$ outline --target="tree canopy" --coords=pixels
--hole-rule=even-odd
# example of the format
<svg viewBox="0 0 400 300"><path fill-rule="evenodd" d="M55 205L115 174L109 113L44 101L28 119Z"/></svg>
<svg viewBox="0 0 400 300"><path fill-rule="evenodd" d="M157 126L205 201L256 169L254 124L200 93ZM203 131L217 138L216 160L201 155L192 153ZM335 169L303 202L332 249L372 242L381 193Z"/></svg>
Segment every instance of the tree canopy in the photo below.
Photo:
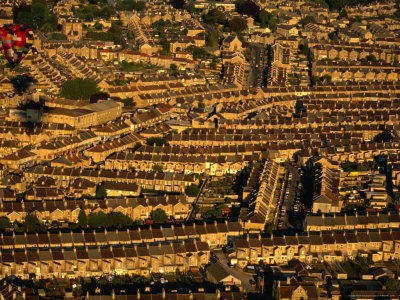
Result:
<svg viewBox="0 0 400 300"><path fill-rule="evenodd" d="M396 292L400 292L400 281L394 278L389 278L386 282L386 286L387 290Z"/></svg>
<svg viewBox="0 0 400 300"><path fill-rule="evenodd" d="M86 213L84 209L81 209L78 216L78 223L80 227L85 228L87 227L88 223L87 217Z"/></svg>
<svg viewBox="0 0 400 300"><path fill-rule="evenodd" d="M28 232L44 232L47 230L46 228L39 220L34 214L28 214L25 219L25 231Z"/></svg>
<svg viewBox="0 0 400 300"><path fill-rule="evenodd" d="M210 31L208 31L206 37L206 46L213 47L218 47L219 45L219 36L218 31L214 30Z"/></svg>
<svg viewBox="0 0 400 300"><path fill-rule="evenodd" d="M170 3L175 9L183 9L185 7L186 3L186 1L184 0L171 0Z"/></svg>
<svg viewBox="0 0 400 300"><path fill-rule="evenodd" d="M78 100L89 99L93 95L99 92L99 89L94 79L88 78L77 78L72 80L68 80L63 83L61 88L60 95L65 98L73 100Z"/></svg>
<svg viewBox="0 0 400 300"><path fill-rule="evenodd" d="M133 222L133 220L129 217L123 214L119 213L104 214L103 212L98 212L100 213L91 214L88 218L88 223L90 227L95 228L118 228L120 229L132 226Z"/></svg>
<svg viewBox="0 0 400 300"><path fill-rule="evenodd" d="M96 196L96 198L101 199L103 199L107 197L107 192L102 184L97 187Z"/></svg>
<svg viewBox="0 0 400 300"><path fill-rule="evenodd" d="M133 11L131 10L141 11L145 10L146 6L146 3L142 1L126 0L119 0L117 4L117 9L120 10L124 10Z"/></svg>
<svg viewBox="0 0 400 300"><path fill-rule="evenodd" d="M233 18L229 20L229 26L231 30L231 31L236 32L240 32L245 30L248 28L246 19L245 19L241 17L233 17Z"/></svg>
<svg viewBox="0 0 400 300"><path fill-rule="evenodd" d="M162 173L163 171L163 166L158 164L154 164L153 167L153 171L157 173Z"/></svg>
<svg viewBox="0 0 400 300"><path fill-rule="evenodd" d="M168 218L168 217L164 210L160 209L159 209L152 212L152 219L153 219L155 223L162 224L167 222Z"/></svg>
<svg viewBox="0 0 400 300"><path fill-rule="evenodd" d="M211 25L216 25L218 24L223 25L225 24L227 19L226 18L225 14L220 10L216 8L212 8L214 9L210 9L203 17L204 22Z"/></svg>
<svg viewBox="0 0 400 300"><path fill-rule="evenodd" d="M0 231L4 231L6 229L11 227L11 223L9 219L5 216L1 216L3 217L0 217Z"/></svg>
<svg viewBox="0 0 400 300"><path fill-rule="evenodd" d="M165 138L157 137L151 137L146 140L146 144L151 146L155 145L157 146L168 145L168 143L166 139Z"/></svg>
<svg viewBox="0 0 400 300"><path fill-rule="evenodd" d="M264 28L268 27L272 32L275 32L277 28L278 21L273 14L264 10L261 10L259 16L260 25L263 29Z"/></svg>
<svg viewBox="0 0 400 300"><path fill-rule="evenodd" d="M35 29L39 29L44 32L49 32L57 30L57 19L55 15L51 12L51 6L44 0L33 0L31 6L23 5L18 6L20 7L15 7L14 11L14 15L15 23L20 24L26 24L31 27Z"/></svg>
<svg viewBox="0 0 400 300"><path fill-rule="evenodd" d="M192 197L196 197L200 191L200 189L197 185L193 184L191 185L186 187L185 192L187 196Z"/></svg>
<svg viewBox="0 0 400 300"><path fill-rule="evenodd" d="M264 10L261 10L259 6L254 2L251 0L238 0L236 3L236 7L238 12L252 17L256 22L259 22L261 27L263 28L268 27L273 32L275 32L277 27L278 21L278 19L271 13Z"/></svg>
<svg viewBox="0 0 400 300"><path fill-rule="evenodd" d="M299 21L299 25L300 24L304 27L306 25L310 23L314 23L315 22L315 18L312 16L307 16L303 18Z"/></svg>

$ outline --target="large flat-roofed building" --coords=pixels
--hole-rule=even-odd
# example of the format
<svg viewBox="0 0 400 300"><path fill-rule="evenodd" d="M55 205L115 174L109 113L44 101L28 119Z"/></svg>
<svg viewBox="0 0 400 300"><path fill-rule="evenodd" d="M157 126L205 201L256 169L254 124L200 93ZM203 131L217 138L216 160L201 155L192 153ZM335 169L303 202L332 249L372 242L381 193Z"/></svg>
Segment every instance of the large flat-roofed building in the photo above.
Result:
<svg viewBox="0 0 400 300"><path fill-rule="evenodd" d="M48 123L62 123L67 124L76 128L83 128L95 125L96 121L96 113L93 111L84 108L80 109L69 109L57 108L47 111L49 112L44 113L43 118L43 122Z"/></svg>
<svg viewBox="0 0 400 300"><path fill-rule="evenodd" d="M44 113L43 118L43 122L48 123L62 123L67 124L74 127L78 129L85 128L98 125L115 119L122 115L122 103L111 101L101 101L101 102L90 104L78 109L72 109L58 108L52 109Z"/></svg>
<svg viewBox="0 0 400 300"><path fill-rule="evenodd" d="M121 116L122 112L122 106L123 106L121 102L107 101L101 101L101 102L90 104L84 107L84 108L95 112L96 114L96 120L97 124L96 125L108 122L108 121L113 120Z"/></svg>

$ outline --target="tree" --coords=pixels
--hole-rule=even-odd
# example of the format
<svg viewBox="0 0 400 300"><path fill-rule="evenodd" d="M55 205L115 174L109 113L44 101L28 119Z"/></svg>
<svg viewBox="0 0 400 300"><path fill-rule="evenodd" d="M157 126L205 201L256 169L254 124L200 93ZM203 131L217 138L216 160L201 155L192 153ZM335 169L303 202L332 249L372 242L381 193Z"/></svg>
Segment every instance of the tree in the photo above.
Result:
<svg viewBox="0 0 400 300"><path fill-rule="evenodd" d="M99 99L100 100L106 100L111 97L110 96L108 93L103 92L99 92L90 96L90 103L97 103Z"/></svg>
<svg viewBox="0 0 400 300"><path fill-rule="evenodd" d="M174 76L178 76L179 74L178 68L176 64L171 64L170 67L170 75Z"/></svg>
<svg viewBox="0 0 400 300"><path fill-rule="evenodd" d="M164 210L160 209L159 209L152 212L152 219L153 219L155 223L162 224L167 222L168 218L168 217Z"/></svg>
<svg viewBox="0 0 400 300"><path fill-rule="evenodd" d="M171 0L170 4L176 9L183 9L185 7L186 1L184 0Z"/></svg>
<svg viewBox="0 0 400 300"><path fill-rule="evenodd" d="M200 189L197 185L193 184L190 184L192 185L186 187L185 192L186 195L190 197L196 197L200 191Z"/></svg>
<svg viewBox="0 0 400 300"><path fill-rule="evenodd" d="M346 9L342 8L344 9L341 9L339 14L338 19L348 18L348 15Z"/></svg>
<svg viewBox="0 0 400 300"><path fill-rule="evenodd" d="M104 187L105 186L101 184L101 185L98 186L96 193L96 198L99 199L103 199L107 197L107 193Z"/></svg>
<svg viewBox="0 0 400 300"><path fill-rule="evenodd" d="M97 30L102 30L103 29L103 25L101 23L97 22L94 24L94 28Z"/></svg>
<svg viewBox="0 0 400 300"><path fill-rule="evenodd" d="M250 0L239 0L234 4L236 4L236 8L239 13L243 15L243 14L251 16L254 20L259 21L260 7L254 2Z"/></svg>
<svg viewBox="0 0 400 300"><path fill-rule="evenodd" d="M275 32L277 28L277 24L278 22L277 20L272 13L262 10L259 15L260 22L260 26L263 28L267 27L273 32Z"/></svg>
<svg viewBox="0 0 400 300"><path fill-rule="evenodd" d="M22 5L14 10L15 23L27 24L35 29L39 29L44 32L48 32L53 31L57 29L57 21L56 17L52 13L50 9L51 7L47 5L46 1L38 0L33 0L31 6Z"/></svg>
<svg viewBox="0 0 400 300"><path fill-rule="evenodd" d="M85 210L81 208L81 209L78 216L78 223L80 227L85 228L87 227L88 223L87 216Z"/></svg>
<svg viewBox="0 0 400 300"><path fill-rule="evenodd" d="M100 213L91 214L88 219L88 224L93 228L105 228L110 227L108 221L107 215L102 212L98 212Z"/></svg>
<svg viewBox="0 0 400 300"><path fill-rule="evenodd" d="M158 164L154 164L152 169L153 169L154 172L158 173L162 173L163 171L163 166Z"/></svg>
<svg viewBox="0 0 400 300"><path fill-rule="evenodd" d="M68 39L66 35L61 33L57 33L55 32L51 34L51 39L54 40L66 40Z"/></svg>
<svg viewBox="0 0 400 300"><path fill-rule="evenodd" d="M26 216L25 221L25 231L28 232L44 232L46 231L46 227L43 225L41 223L37 217L33 214L30 214Z"/></svg>
<svg viewBox="0 0 400 300"><path fill-rule="evenodd" d="M124 0L122 0L117 3L117 9L120 10L128 10L133 11L131 10L141 11L145 10L146 6L146 3L142 1Z"/></svg>
<svg viewBox="0 0 400 300"><path fill-rule="evenodd" d="M165 138L157 137L151 137L146 140L146 144L151 146L155 145L157 146L168 145L168 143L166 139Z"/></svg>
<svg viewBox="0 0 400 300"><path fill-rule="evenodd" d="M0 218L0 231L5 231L3 230L11 227L11 223L7 217L5 216L1 217Z"/></svg>
<svg viewBox="0 0 400 300"><path fill-rule="evenodd" d="M232 31L236 32L240 32L245 30L248 28L247 23L247 22L244 18L240 17L235 17L230 20L229 21L229 26L231 30Z"/></svg>
<svg viewBox="0 0 400 300"><path fill-rule="evenodd" d="M61 88L60 95L65 98L73 100L78 100L89 99L93 95L99 92L99 89L94 79L88 78L77 78L72 80L68 80L63 83Z"/></svg>
<svg viewBox="0 0 400 300"><path fill-rule="evenodd" d="M218 25L216 24L224 25L226 22L226 17L224 13L220 10L216 8L212 8L214 9L209 10L203 17L204 22L211 25Z"/></svg>
<svg viewBox="0 0 400 300"><path fill-rule="evenodd" d="M206 41L206 46L211 47L218 47L219 45L219 38L218 31L214 30L207 32Z"/></svg>
<svg viewBox="0 0 400 300"><path fill-rule="evenodd" d="M315 23L315 18L312 16L307 16L303 18L299 21L299 25L300 24L304 27L306 25L310 23Z"/></svg>
<svg viewBox="0 0 400 300"><path fill-rule="evenodd" d="M389 278L386 282L386 286L387 290L396 292L400 292L400 281L394 278Z"/></svg>

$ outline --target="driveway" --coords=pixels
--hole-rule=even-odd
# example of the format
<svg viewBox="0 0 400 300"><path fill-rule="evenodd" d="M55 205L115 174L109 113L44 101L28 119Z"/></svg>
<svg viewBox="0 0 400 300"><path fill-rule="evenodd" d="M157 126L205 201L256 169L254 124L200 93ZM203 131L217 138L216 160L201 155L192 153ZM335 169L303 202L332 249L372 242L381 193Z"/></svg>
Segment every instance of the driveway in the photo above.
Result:
<svg viewBox="0 0 400 300"><path fill-rule="evenodd" d="M241 280L243 288L244 288L246 292L256 292L256 288L251 286L249 282L250 279L254 279L253 275L251 275L240 270L236 268L230 268L227 264L227 259L225 255L222 250L218 250L220 251L213 251L217 257L219 262L220 262L223 267L227 272L240 280Z"/></svg>

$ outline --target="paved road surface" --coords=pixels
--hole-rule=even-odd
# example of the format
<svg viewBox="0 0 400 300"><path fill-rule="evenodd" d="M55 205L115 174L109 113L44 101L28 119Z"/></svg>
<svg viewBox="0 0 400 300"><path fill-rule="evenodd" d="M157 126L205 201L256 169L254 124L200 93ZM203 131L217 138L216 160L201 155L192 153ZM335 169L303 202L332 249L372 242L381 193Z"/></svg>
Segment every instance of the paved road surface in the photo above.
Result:
<svg viewBox="0 0 400 300"><path fill-rule="evenodd" d="M287 211L284 223L283 222L283 227L284 229L293 228L292 224L289 221L289 213L293 208L296 191L297 184L300 180L300 175L298 174L298 170L287 162L285 162L285 167L288 171L292 173L291 188L289 192L287 203Z"/></svg>
<svg viewBox="0 0 400 300"><path fill-rule="evenodd" d="M249 282L250 279L254 279L253 275L248 274L236 268L230 268L227 264L227 259L225 255L222 250L220 251L214 251L214 252L218 258L218 260L222 265L225 270L230 274L241 280L243 288L248 292L255 292L256 290L254 286L253 288Z"/></svg>
<svg viewBox="0 0 400 300"><path fill-rule="evenodd" d="M264 48L261 47L257 45L252 45L251 56L252 54L252 63L250 68L249 81L248 79L249 87L252 88L261 87L263 82L264 62Z"/></svg>

